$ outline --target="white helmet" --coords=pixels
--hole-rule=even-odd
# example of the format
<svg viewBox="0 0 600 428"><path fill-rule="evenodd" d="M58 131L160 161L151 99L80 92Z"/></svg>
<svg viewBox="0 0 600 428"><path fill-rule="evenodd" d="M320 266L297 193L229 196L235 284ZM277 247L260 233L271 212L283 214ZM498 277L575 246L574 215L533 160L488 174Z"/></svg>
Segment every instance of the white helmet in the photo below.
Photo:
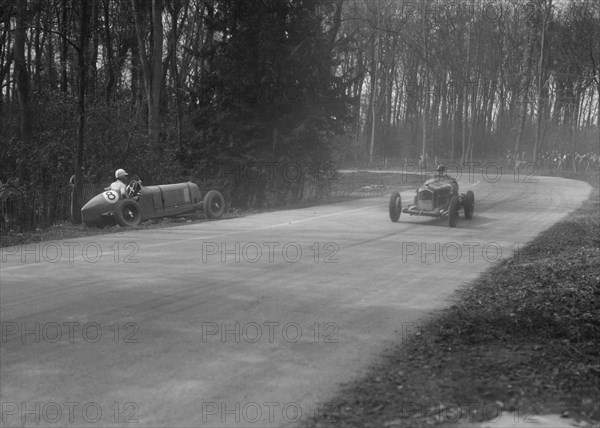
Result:
<svg viewBox="0 0 600 428"><path fill-rule="evenodd" d="M119 169L115 171L115 178L119 179L119 178L128 176L128 175L124 169Z"/></svg>

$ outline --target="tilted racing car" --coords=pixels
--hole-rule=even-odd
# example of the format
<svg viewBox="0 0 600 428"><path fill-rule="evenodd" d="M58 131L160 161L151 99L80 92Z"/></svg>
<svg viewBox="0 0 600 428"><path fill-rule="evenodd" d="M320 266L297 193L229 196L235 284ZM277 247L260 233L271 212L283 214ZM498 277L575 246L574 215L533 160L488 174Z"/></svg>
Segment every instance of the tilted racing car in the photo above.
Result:
<svg viewBox="0 0 600 428"><path fill-rule="evenodd" d="M398 222L402 212L410 215L435 217L438 218L448 215L449 221L449 227L456 227L456 223L460 209L463 209L465 218L469 220L473 218L475 200L473 191L469 191L465 194L458 194L459 187L457 181L452 177L445 174L443 165L438 168L438 175L426 181L416 192L414 203L402 208L401 198L399 192L393 192L390 198L389 205L389 214L392 222Z"/></svg>
<svg viewBox="0 0 600 428"><path fill-rule="evenodd" d="M215 190L208 191L202 200L198 185L191 182L164 185L148 186L143 186L138 178L134 177L127 187L124 196L113 190L104 191L87 202L81 210L83 222L88 225L100 226L100 227L116 223L123 227L139 225L143 221L155 218L185 214L197 210L203 210L207 217L211 219L218 219L223 215L225 207L224 199L221 193Z"/></svg>

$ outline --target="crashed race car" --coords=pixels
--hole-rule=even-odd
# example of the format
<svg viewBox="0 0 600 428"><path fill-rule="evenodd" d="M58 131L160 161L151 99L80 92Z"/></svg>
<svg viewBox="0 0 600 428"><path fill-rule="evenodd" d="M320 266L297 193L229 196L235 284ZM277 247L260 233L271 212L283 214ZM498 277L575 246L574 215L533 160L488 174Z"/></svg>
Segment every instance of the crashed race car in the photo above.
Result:
<svg viewBox="0 0 600 428"><path fill-rule="evenodd" d="M457 181L452 177L445 174L445 170L443 166L439 166L437 176L426 181L416 192L413 204L402 207L401 197L399 192L393 192L390 198L389 205L389 214L392 222L398 222L402 212L410 215L423 216L427 216L439 218L447 215L449 220L449 227L455 227L461 208L464 212L465 218L469 220L473 218L475 200L473 191L469 191L465 194L458 194L459 187Z"/></svg>
<svg viewBox="0 0 600 428"><path fill-rule="evenodd" d="M203 210L209 219L218 219L223 215L225 207L224 199L221 193L215 190L209 190L202 200L200 191L197 185L191 182L164 185L148 186L142 186L139 178L133 177L123 195L113 190L104 191L87 202L81 210L82 219L85 224L102 227L116 223L123 227L137 226L146 220L163 217L180 215L192 212L196 210Z"/></svg>

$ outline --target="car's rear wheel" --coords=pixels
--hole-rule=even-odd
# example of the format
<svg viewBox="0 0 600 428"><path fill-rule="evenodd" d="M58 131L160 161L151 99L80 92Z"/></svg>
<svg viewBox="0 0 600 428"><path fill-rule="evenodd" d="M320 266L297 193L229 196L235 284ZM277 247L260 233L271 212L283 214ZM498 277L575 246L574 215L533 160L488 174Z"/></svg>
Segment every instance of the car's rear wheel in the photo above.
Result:
<svg viewBox="0 0 600 428"><path fill-rule="evenodd" d="M459 204L459 200L458 196L452 196L449 206L449 227L456 227L456 223L458 215Z"/></svg>
<svg viewBox="0 0 600 428"><path fill-rule="evenodd" d="M115 219L120 226L125 227L139 226L142 221L142 217L141 210L139 204L135 200L127 199L123 199L116 204L114 211L114 215Z"/></svg>
<svg viewBox="0 0 600 428"><path fill-rule="evenodd" d="M390 218L392 222L398 222L401 214L401 197L399 192L393 192L390 198L389 205L389 212Z"/></svg>
<svg viewBox="0 0 600 428"><path fill-rule="evenodd" d="M466 193L465 200L465 206L464 210L465 218L469 220L473 218L474 208L474 194L471 190Z"/></svg>
<svg viewBox="0 0 600 428"><path fill-rule="evenodd" d="M205 195L204 202L204 211L206 215L209 219L216 219L220 218L224 214L225 206L224 198L220 192L215 190L211 190Z"/></svg>

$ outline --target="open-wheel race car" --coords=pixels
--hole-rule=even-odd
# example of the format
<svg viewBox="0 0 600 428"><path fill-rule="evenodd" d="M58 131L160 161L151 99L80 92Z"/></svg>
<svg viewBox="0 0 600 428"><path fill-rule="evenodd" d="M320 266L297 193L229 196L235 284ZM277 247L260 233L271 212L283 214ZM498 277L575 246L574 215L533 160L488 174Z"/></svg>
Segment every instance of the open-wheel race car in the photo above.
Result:
<svg viewBox="0 0 600 428"><path fill-rule="evenodd" d="M389 214L392 222L398 222L402 212L410 215L423 216L427 216L439 218L447 215L449 220L449 227L455 227L460 210L463 209L465 218L469 220L473 218L475 200L473 191L469 191L465 194L458 194L459 187L457 181L452 177L445 174L443 165L438 168L438 175L426 181L416 192L413 204L403 207L399 192L393 192L390 198L389 205Z"/></svg>
<svg viewBox="0 0 600 428"><path fill-rule="evenodd" d="M202 198L198 186L191 182L173 184L149 186L142 186L139 178L133 177L123 195L113 190L104 191L87 202L81 210L83 222L88 225L105 226L117 223L123 227L139 225L143 221L155 218L180 215L192 212L196 210L203 210L206 216L211 219L218 219L223 215L225 208L224 198L221 193L215 190L211 190Z"/></svg>

